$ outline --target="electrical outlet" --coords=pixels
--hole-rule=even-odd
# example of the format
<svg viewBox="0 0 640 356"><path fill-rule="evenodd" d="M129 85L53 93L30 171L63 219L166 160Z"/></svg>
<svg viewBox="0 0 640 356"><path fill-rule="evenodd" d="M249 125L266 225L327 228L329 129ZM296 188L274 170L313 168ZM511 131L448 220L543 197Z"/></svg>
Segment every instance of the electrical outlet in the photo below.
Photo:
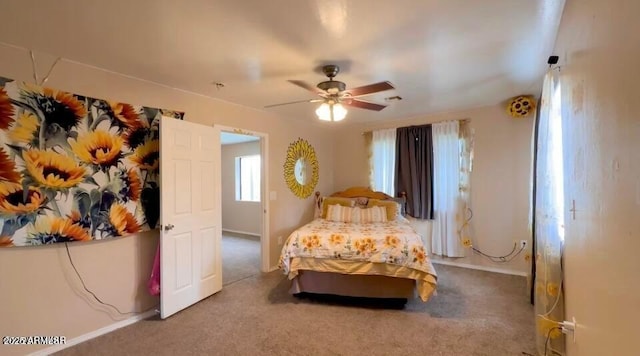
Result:
<svg viewBox="0 0 640 356"><path fill-rule="evenodd" d="M520 248L525 248L527 245L527 240L520 240Z"/></svg>
<svg viewBox="0 0 640 356"><path fill-rule="evenodd" d="M277 243L280 245L284 244L283 243L283 238L282 236L278 236L277 239Z"/></svg>
<svg viewBox="0 0 640 356"><path fill-rule="evenodd" d="M573 337L573 343L577 342L576 341L576 327L577 325L575 317L572 317L572 321L568 321L566 320L559 323L562 333L566 334L570 334L571 333Z"/></svg>

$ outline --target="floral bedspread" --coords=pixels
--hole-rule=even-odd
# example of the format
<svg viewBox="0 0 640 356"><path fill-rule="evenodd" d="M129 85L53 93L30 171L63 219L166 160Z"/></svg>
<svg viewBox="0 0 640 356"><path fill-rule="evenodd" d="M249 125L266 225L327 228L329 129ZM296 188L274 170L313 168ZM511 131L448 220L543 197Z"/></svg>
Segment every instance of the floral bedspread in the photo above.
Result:
<svg viewBox="0 0 640 356"><path fill-rule="evenodd" d="M422 240L408 222L394 221L366 224L354 224L317 219L291 233L283 248L278 266L288 275L290 269L291 258L300 257L328 258L391 264L415 269L435 276L436 273L426 254Z"/></svg>

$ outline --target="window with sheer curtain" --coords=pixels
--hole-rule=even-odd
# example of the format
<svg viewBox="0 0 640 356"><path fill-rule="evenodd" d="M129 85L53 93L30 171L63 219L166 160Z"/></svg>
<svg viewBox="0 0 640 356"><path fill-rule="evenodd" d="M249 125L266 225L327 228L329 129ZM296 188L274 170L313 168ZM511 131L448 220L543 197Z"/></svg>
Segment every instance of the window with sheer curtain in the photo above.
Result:
<svg viewBox="0 0 640 356"><path fill-rule="evenodd" d="M235 179L236 185L236 201L245 201L260 202L260 176L261 172L260 167L260 155L251 155L249 156L244 156L236 157L235 161L236 173Z"/></svg>
<svg viewBox="0 0 640 356"><path fill-rule="evenodd" d="M372 131L372 156L371 161L372 169L371 184L374 191L381 191L391 196L394 196L395 165L396 147L396 128Z"/></svg>
<svg viewBox="0 0 640 356"><path fill-rule="evenodd" d="M434 217L432 228L431 250L434 254L451 257L464 257L464 250L461 239L458 233L460 220L455 218L462 213L461 208L462 203L460 186L461 178L461 149L459 129L459 123L454 121L433 124L434 175Z"/></svg>
<svg viewBox="0 0 640 356"><path fill-rule="evenodd" d="M539 115L537 119L537 136L535 158L535 172L534 249L536 256L534 263L535 268L533 278L534 297L537 329L537 346L540 354L547 353L564 354L565 343L557 324L564 319L563 271L562 265L564 238L564 215L565 211L564 194L564 177L562 117L562 94L561 85L556 74L551 69L544 78Z"/></svg>
<svg viewBox="0 0 640 356"><path fill-rule="evenodd" d="M429 148L432 152L433 175L433 212L431 242L431 248L434 254L451 257L464 257L463 240L470 239L467 221L458 217L466 217L469 206L470 188L470 177L473 148L472 132L468 120L456 121L458 120L432 124L430 133L432 144ZM372 131L371 142L371 184L374 190L382 191L390 195L395 193L394 188L398 179L396 166L398 161L397 129L387 129Z"/></svg>

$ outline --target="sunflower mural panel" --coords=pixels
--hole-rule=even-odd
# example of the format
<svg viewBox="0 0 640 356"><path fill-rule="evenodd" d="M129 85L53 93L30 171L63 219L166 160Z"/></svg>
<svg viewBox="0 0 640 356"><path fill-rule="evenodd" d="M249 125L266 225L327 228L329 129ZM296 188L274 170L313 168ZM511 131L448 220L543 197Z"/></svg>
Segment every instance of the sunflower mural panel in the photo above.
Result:
<svg viewBox="0 0 640 356"><path fill-rule="evenodd" d="M162 115L182 119L183 113L102 100L0 78L0 247L41 245L61 242L97 240L122 236L155 228L159 220L159 121Z"/></svg>

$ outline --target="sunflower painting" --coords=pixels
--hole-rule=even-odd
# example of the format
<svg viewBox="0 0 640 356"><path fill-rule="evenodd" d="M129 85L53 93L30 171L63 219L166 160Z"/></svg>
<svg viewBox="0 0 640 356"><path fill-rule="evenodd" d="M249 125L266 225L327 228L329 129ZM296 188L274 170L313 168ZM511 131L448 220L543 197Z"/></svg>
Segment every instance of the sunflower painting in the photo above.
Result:
<svg viewBox="0 0 640 356"><path fill-rule="evenodd" d="M29 246L76 241L87 241L118 237L156 228L159 220L159 121L162 115L182 119L184 113L138 106L81 96L54 89L23 83L0 77L0 247Z"/></svg>

